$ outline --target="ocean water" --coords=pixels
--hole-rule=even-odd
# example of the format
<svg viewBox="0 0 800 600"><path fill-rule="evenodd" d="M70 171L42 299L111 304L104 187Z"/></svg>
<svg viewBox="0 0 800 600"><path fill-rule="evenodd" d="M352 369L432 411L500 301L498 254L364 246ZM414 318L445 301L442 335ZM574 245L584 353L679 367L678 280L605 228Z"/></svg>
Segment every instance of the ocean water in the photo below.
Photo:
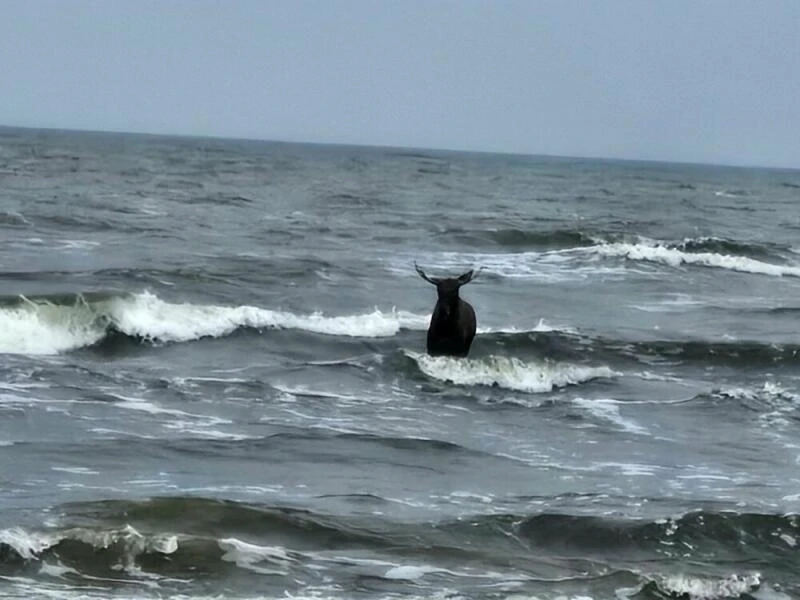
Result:
<svg viewBox="0 0 800 600"><path fill-rule="evenodd" d="M10 598L573 599L800 599L800 171L29 130L0 128L0 596ZM427 356L424 335L436 292L413 271L415 260L431 275L456 275L476 266L484 269L461 293L477 312L479 333L466 360Z"/></svg>

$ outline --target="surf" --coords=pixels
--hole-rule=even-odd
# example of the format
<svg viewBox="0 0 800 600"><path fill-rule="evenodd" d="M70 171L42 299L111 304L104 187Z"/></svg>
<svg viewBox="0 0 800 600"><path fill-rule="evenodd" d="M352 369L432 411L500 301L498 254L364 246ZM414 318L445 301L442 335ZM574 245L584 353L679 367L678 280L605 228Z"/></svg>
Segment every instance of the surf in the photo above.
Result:
<svg viewBox="0 0 800 600"><path fill-rule="evenodd" d="M464 264L483 265L486 278L496 277L513 280L530 280L552 283L581 280L597 275L622 277L631 271L631 265L611 263L615 259L623 259L632 263L644 263L659 264L674 268L686 266L711 268L772 277L800 277L800 265L784 261L789 248L777 244L737 241L715 237L688 238L678 241L653 240L642 236L587 235L583 239L556 249L501 252L457 252L447 251L420 256L432 269L449 270ZM401 256L388 259L388 270L394 273L405 272L412 257Z"/></svg>
<svg viewBox="0 0 800 600"><path fill-rule="evenodd" d="M577 385L601 378L610 379L618 374L605 366L596 367L547 361L524 361L514 357L498 356L494 355L481 358L455 358L443 356L434 356L406 350L405 355L414 361L421 372L429 377L442 382L466 386L479 386L498 387L513 391L529 393L545 393L571 385Z"/></svg>
<svg viewBox="0 0 800 600"><path fill-rule="evenodd" d="M149 344L178 343L226 336L240 329L296 329L324 335L372 338L390 337L405 329L425 330L429 316L400 310L381 311L377 308L370 312L331 316L318 312L302 314L247 305L230 306L167 302L149 291L133 294L82 295L29 298L20 296L0 303L0 354L52 355L95 346L111 335L118 334Z"/></svg>
<svg viewBox="0 0 800 600"><path fill-rule="evenodd" d="M663 264L675 268L685 265L717 268L740 272L778 277L787 276L800 277L800 266L770 263L745 256L704 251L700 252L689 252L662 242L648 241L642 241L637 243L620 242L606 243L591 247L586 251L603 258L622 258L634 261L640 261Z"/></svg>
<svg viewBox="0 0 800 600"><path fill-rule="evenodd" d="M242 329L263 330L293 329L322 335L355 338L391 338L405 331L426 331L431 316L395 308L340 315L327 315L318 311L304 314L249 305L221 305L166 301L150 291L130 294L109 293L65 294L36 297L17 296L0 298L0 354L53 355L95 346L114 336L121 336L135 343L155 344L182 343L209 338L222 338ZM529 329L488 326L478 327L478 334L485 334L559 331L563 329L540 321Z"/></svg>

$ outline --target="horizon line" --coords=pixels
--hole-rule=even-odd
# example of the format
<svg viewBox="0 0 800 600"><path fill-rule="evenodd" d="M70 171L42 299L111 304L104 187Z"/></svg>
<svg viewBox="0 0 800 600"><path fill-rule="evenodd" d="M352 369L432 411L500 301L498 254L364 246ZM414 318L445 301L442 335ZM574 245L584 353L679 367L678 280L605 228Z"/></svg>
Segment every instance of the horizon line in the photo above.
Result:
<svg viewBox="0 0 800 600"><path fill-rule="evenodd" d="M603 162L623 162L739 169L751 169L785 171L800 171L800 165L796 167L739 163L718 163L703 161L674 160L653 158L644 158L559 154L550 154L538 152L531 152L433 147L372 143L332 142L252 137L232 135L172 133L144 131L129 131L113 129L89 129L49 126L9 125L0 123L0 129L12 129L36 131L93 134L91 135L125 135L172 138L181 138L280 144L304 145L409 151L419 151L464 154L482 154L563 160L579 160Z"/></svg>

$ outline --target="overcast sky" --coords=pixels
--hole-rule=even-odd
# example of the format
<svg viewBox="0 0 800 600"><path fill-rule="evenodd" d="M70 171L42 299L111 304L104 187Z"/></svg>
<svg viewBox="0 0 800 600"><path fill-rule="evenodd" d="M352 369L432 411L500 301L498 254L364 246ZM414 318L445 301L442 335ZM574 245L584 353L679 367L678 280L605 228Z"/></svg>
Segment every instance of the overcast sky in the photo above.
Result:
<svg viewBox="0 0 800 600"><path fill-rule="evenodd" d="M800 167L800 0L229 0L0 0L0 125L166 133L323 142Z"/></svg>

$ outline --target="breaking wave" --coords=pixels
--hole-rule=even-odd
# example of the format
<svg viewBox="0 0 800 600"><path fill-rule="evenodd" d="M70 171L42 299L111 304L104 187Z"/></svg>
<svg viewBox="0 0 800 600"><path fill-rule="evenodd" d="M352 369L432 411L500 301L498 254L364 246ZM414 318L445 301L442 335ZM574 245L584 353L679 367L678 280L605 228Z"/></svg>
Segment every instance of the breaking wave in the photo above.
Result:
<svg viewBox="0 0 800 600"><path fill-rule="evenodd" d="M32 299L21 297L0 298L0 353L39 355L55 354L98 345L111 336L120 335L135 341L150 343L175 343L227 336L241 329L291 329L326 335L356 338L391 338L404 330L425 331L431 316L396 309L338 316L327 316L321 313L300 314L251 306L226 306L168 302L149 292L128 295L100 294L56 295ZM487 336L524 333L519 328L485 327L478 328L478 334ZM542 320L525 332L570 332L571 328L554 326Z"/></svg>
<svg viewBox="0 0 800 600"><path fill-rule="evenodd" d="M725 577L716 578L695 576L683 574L659 576L643 586L642 591L647 597L660 598L677 598L691 600L704 600L754 598L762 586L762 575L757 572L742 574L735 574ZM764 595L769 598L782 599L781 595L772 591L771 595Z"/></svg>
<svg viewBox="0 0 800 600"><path fill-rule="evenodd" d="M64 298L16 299L0 303L0 353L25 354L55 354L95 345L111 334L116 333L153 343L181 342L228 335L241 328L268 329L298 329L326 335L376 338L396 335L401 329L427 329L429 316L394 310L385 313L377 309L370 313L340 316L327 316L317 313L304 315L249 306L222 306L167 302L148 292L139 294L101 297L93 299L79 295L72 298L72 303L66 303Z"/></svg>
<svg viewBox="0 0 800 600"><path fill-rule="evenodd" d="M383 521L379 527L370 515L332 516L309 510L194 497L163 497L137 501L111 500L64 506L66 525L38 530L18 527L0 530L0 575L6 577L57 569L69 573L74 580L158 580L162 578L231 577L237 572L279 577L282 582L323 574L333 575L332 566L356 574L391 580L412 572L421 577L434 572L453 577L480 577L505 568L522 578L534 577L541 565L536 555L557 553L562 559L581 561L576 574L607 574L608 558L650 565L648 572L629 571L625 579L646 598L739 598L764 586L766 577L748 567L753 564L766 565L773 575L793 577L800 527L798 516L701 510L672 517L650 520L575 515L556 512L533 514L478 514L436 522ZM722 561L731 569L728 575L698 577L680 566L709 560ZM392 502L379 496L358 499L381 506ZM480 565L483 571L469 570L469 565ZM450 565L456 563L464 566L456 571ZM535 555L520 548L536 549ZM672 564L665 573L658 570Z"/></svg>
<svg viewBox="0 0 800 600"><path fill-rule="evenodd" d="M52 355L92 347L102 347L108 341L127 340L134 344L177 343L228 336L240 330L287 329L345 338L391 339L405 331L426 331L430 316L396 309L338 316L327 316L321 313L301 314L252 306L227 306L168 302L149 292L136 294L96 294L51 296L32 299L21 297L0 298L0 354ZM433 378L465 385L487 385L534 393L614 375L607 367L580 366L589 351L595 361L614 365L634 361L648 364L666 361L731 364L750 366L796 360L800 346L791 344L769 344L744 340L717 341L695 340L676 341L668 340L632 341L585 336L569 326L553 325L541 321L528 328L484 326L478 329L480 344L494 356L459 360L408 353L420 371Z"/></svg>
<svg viewBox="0 0 800 600"><path fill-rule="evenodd" d="M615 377L616 373L607 367L594 367L545 361L528 362L512 357L493 356L475 359L435 356L407 351L406 355L415 361L420 370L429 377L445 382L451 382L458 385L472 386L476 385L498 387L510 390L531 393L546 393L558 388L587 382L595 379Z"/></svg>
<svg viewBox="0 0 800 600"><path fill-rule="evenodd" d="M742 272L773 276L787 276L800 277L800 266L775 264L748 257L707 251L701 252L687 251L667 244L655 242L644 242L634 243L614 242L591 247L587 250L602 257L615 257L624 258L635 261L643 261L659 263L674 267L685 265L693 265L719 268Z"/></svg>
<svg viewBox="0 0 800 600"><path fill-rule="evenodd" d="M582 234L573 236L554 234L553 240L565 241L563 248L498 252L444 252L418 257L397 257L390 259L390 271L411 275L407 265L413 260L423 261L434 271L459 272L472 266L485 268L484 277L497 277L554 281L582 279L592 275L625 275L625 267L601 263L601 259L623 258L635 262L663 264L672 267L685 265L724 269L733 271L779 277L785 276L800 277L800 265L784 262L790 248L767 243L745 242L716 237L689 238L676 242L653 240L639 236L602 235L592 236Z"/></svg>
<svg viewBox="0 0 800 600"><path fill-rule="evenodd" d="M667 244L668 247L673 247L682 251L696 253L704 253L733 254L754 257L768 257L772 255L774 250L786 249L763 244L747 242L714 236L704 236L706 237L688 238L676 244Z"/></svg>

